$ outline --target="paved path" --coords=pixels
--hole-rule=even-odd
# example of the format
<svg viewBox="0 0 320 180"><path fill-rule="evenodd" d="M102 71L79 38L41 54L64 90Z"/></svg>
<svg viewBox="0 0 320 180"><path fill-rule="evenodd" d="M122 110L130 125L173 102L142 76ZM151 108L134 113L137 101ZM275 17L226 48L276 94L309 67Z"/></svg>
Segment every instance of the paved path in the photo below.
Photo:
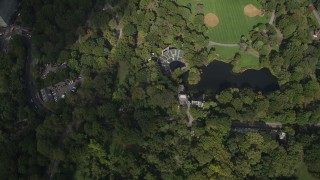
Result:
<svg viewBox="0 0 320 180"><path fill-rule="evenodd" d="M195 120L191 114L190 112L190 108L191 104L189 100L188 102L187 109L186 113L189 121L188 122L188 127L191 127L194 120Z"/></svg>
<svg viewBox="0 0 320 180"><path fill-rule="evenodd" d="M273 10L271 14L271 19L270 17L269 24L272 25L274 23L276 15L275 17L275 10Z"/></svg>
<svg viewBox="0 0 320 180"><path fill-rule="evenodd" d="M266 122L266 125L271 127L274 128L282 128L283 124L282 123L274 122Z"/></svg>
<svg viewBox="0 0 320 180"><path fill-rule="evenodd" d="M287 125L280 122L265 122L261 121L251 122L247 122L233 121L231 127L232 129L236 129L240 128L249 129L268 130L272 129L277 130L283 129L281 128L285 125ZM307 127L309 126L312 126L316 128L320 128L320 123L316 123L316 124L303 125Z"/></svg>
<svg viewBox="0 0 320 180"><path fill-rule="evenodd" d="M313 7L313 13L317 20L320 26L320 15L316 8L313 6L313 4L308 5Z"/></svg>
<svg viewBox="0 0 320 180"><path fill-rule="evenodd" d="M209 41L208 46L216 46L231 47L237 47L240 45L238 44L228 44L220 43L212 41Z"/></svg>

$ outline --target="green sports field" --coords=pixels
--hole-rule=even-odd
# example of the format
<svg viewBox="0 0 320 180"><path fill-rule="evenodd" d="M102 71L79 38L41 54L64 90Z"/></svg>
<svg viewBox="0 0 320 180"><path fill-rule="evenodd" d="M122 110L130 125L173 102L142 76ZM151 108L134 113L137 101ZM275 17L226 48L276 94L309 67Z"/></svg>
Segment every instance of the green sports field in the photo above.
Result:
<svg viewBox="0 0 320 180"><path fill-rule="evenodd" d="M191 5L192 10L193 14L198 13L196 9L198 4L204 4L203 8L201 12L205 15L208 13L213 13L218 16L219 20L219 24L215 27L209 29L207 33L211 41L222 43L239 43L241 35L248 35L249 31L251 30L253 26L259 23L268 23L268 16L262 17L257 16L255 17L249 17L244 14L244 7L249 4L253 4L256 8L261 8L261 5L258 4L256 0L178 0L177 2L182 5L189 6Z"/></svg>

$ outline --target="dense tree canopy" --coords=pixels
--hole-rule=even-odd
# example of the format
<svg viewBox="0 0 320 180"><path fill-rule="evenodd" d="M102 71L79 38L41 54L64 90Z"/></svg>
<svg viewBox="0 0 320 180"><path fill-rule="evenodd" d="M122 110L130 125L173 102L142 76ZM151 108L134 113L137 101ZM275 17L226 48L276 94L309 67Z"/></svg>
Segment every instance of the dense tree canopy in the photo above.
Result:
<svg viewBox="0 0 320 180"><path fill-rule="evenodd" d="M206 92L206 100L203 108L179 106L178 95L178 83L197 84L201 78L201 67L215 59L215 49L208 47L207 27L202 22L204 14L192 14L191 7L180 6L175 0L94 0L32 0L22 2L21 15L23 25L32 30L32 56L39 63L33 67L33 77L39 89L68 78L72 79L81 77L81 85L75 93L68 93L67 98L51 106L55 112L47 116L36 111L25 94L26 86L24 71L27 46L24 39L17 37L12 40L8 46L9 52L0 52L0 110L0 177L7 179L42 179L50 177L54 179L262 179L296 178L301 164L305 165L309 174L319 179L320 171L319 128L307 125L320 123L320 76L315 73L320 66L320 42L311 40L310 32L316 29L317 25L312 15L307 12L308 0L259 0L267 12L276 10L276 25L257 24L250 33L250 37L242 37L241 42L246 48L259 52L261 64L266 67L278 78L280 87L274 91L265 93L249 88L229 88L217 93ZM165 73L156 58L161 55L161 51L168 46L183 50L187 67L175 69L171 74ZM283 128L279 131L267 129L236 128L231 125L236 121L250 124L258 121L283 123ZM45 80L40 78L40 68L45 64L60 64L65 62L67 66L64 70L49 74ZM189 128L186 111L196 119ZM279 132L286 132L287 138L279 140ZM232 63L238 60L241 55L237 54Z"/></svg>

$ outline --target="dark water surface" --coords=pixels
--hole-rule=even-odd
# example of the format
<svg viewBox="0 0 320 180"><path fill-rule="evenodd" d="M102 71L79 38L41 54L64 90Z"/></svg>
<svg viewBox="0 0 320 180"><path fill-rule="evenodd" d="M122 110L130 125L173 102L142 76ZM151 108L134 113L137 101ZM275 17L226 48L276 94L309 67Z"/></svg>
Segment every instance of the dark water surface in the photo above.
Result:
<svg viewBox="0 0 320 180"><path fill-rule="evenodd" d="M264 68L260 70L248 70L242 73L236 73L232 72L233 65L219 61L214 61L202 69L201 81L197 85L189 87L193 92L194 90L201 91L211 91L217 93L222 90L233 87L234 88L239 88L250 87L257 91L268 92L273 91L279 89L279 86L276 77L272 75L268 69Z"/></svg>

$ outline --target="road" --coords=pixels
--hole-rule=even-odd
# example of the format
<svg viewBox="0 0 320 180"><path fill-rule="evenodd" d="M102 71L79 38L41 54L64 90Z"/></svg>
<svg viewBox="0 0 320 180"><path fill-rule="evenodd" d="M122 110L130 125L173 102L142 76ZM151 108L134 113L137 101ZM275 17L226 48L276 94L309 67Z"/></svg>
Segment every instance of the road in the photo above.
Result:
<svg viewBox="0 0 320 180"><path fill-rule="evenodd" d="M42 113L49 114L53 113L50 109L46 108L42 103L42 101L38 95L38 93L35 86L31 71L32 57L31 51L32 47L31 38L30 38L23 36L24 37L24 41L26 45L27 51L27 55L25 65L25 73L24 75L26 88L26 92L27 96L30 101L31 105L37 110L41 111Z"/></svg>
<svg viewBox="0 0 320 180"><path fill-rule="evenodd" d="M239 129L237 128L244 129L249 129L266 130L278 130L282 129L282 127L287 124L285 124L278 122L265 122L261 121L251 122L247 122L233 121L231 127L233 129ZM315 124L306 125L304 126L308 126L316 128L320 128L320 123Z"/></svg>
<svg viewBox="0 0 320 180"><path fill-rule="evenodd" d="M0 42L3 46L2 48L6 49L6 47L9 41L12 37L17 35L23 37L23 41L25 45L26 49L27 56L26 57L24 74L25 88L26 95L28 100L30 104L34 109L35 111L40 112L45 114L49 114L53 113L50 109L46 108L42 103L42 101L38 95L34 82L31 71L32 57L32 44L30 32L26 29L19 26L12 25L8 27L7 27L3 33L1 37Z"/></svg>

